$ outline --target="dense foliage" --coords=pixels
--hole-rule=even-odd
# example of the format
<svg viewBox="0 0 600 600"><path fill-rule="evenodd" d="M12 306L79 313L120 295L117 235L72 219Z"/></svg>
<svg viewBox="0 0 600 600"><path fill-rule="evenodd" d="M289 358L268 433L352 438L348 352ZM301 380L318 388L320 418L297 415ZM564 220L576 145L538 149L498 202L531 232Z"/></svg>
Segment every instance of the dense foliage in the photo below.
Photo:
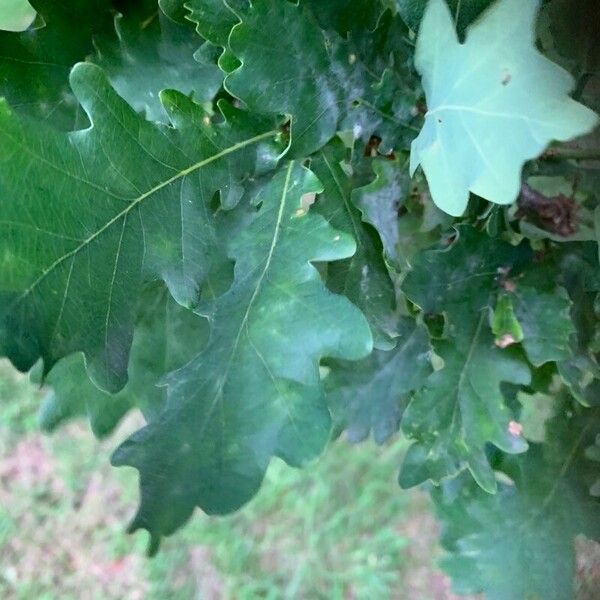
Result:
<svg viewBox="0 0 600 600"><path fill-rule="evenodd" d="M600 141L594 133L600 101L600 4L590 0L162 0L10 0L0 18L0 218L0 353L52 389L40 410L41 425L49 431L74 416L87 415L96 436L108 435L129 410L140 409L147 424L115 449L113 464L134 466L140 473L141 505L131 527L149 530L152 550L186 522L197 506L211 515L234 511L256 495L272 456L298 467L313 461L343 431L355 443L371 435L381 444L401 429L412 443L399 472L400 487L428 484L444 527L445 565L458 591L483 591L492 599L544 598L562 600L571 596L576 535L600 540Z"/></svg>

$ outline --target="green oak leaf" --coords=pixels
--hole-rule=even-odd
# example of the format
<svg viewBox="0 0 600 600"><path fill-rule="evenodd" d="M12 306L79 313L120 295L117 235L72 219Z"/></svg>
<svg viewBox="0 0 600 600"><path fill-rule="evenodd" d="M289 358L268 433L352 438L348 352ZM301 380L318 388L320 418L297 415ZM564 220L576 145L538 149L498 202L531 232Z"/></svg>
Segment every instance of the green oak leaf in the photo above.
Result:
<svg viewBox="0 0 600 600"><path fill-rule="evenodd" d="M372 338L365 318L346 298L329 293L311 262L342 260L354 254L356 246L350 235L334 230L323 218L303 206L303 196L322 191L314 174L292 161L267 182L256 198L257 211L253 220L229 244L229 255L235 262L233 285L226 293L197 310L208 317L212 329L207 346L194 360L168 378L168 401L164 412L120 446L112 458L115 465L132 465L140 471L142 500L131 529L146 528L152 535L151 551L157 548L161 536L168 535L184 523L197 505L210 514L232 512L251 498L258 489L271 456L276 455L298 467L319 454L329 439L330 419L319 374L319 362L323 356L354 361L367 356L372 348Z"/></svg>
<svg viewBox="0 0 600 600"><path fill-rule="evenodd" d="M35 19L36 15L36 11L27 0L3 0L3 4L0 7L0 30L15 32L20 32L28 29Z"/></svg>
<svg viewBox="0 0 600 600"><path fill-rule="evenodd" d="M357 244L357 250L351 258L328 265L327 274L328 287L334 292L345 295L362 310L369 322L374 336L375 346L382 349L388 349L393 345L392 340L395 335L395 291L384 260L381 242L373 228L362 220L360 212L354 204L352 194L353 182L343 169L341 164L345 156L345 148L338 138L316 154L311 160L311 168L323 185L323 192L317 196L315 208L334 228L345 232L353 237Z"/></svg>
<svg viewBox="0 0 600 600"><path fill-rule="evenodd" d="M559 373L575 399L585 406L598 406L600 402L600 366L598 362L596 343L599 318L600 313L597 309L597 299L600 292L600 270L596 245L592 243L567 245L559 261L559 265L562 281L560 282L568 291L572 303L571 316L576 329L576 335L572 336L572 351L570 356L557 364Z"/></svg>
<svg viewBox="0 0 600 600"><path fill-rule="evenodd" d="M536 282L533 278L527 277L517 281L509 293L513 303L516 317L522 329L523 335L522 344L530 362L536 367L550 361L560 361L567 360L572 354L570 338L576 331L570 315L571 303L565 288Z"/></svg>
<svg viewBox="0 0 600 600"><path fill-rule="evenodd" d="M310 153L328 141L337 128L350 131L366 142L373 133L384 139L384 147L389 151L395 147L407 148L418 129L421 120L414 109L421 95L419 83L412 69L412 49L404 25L389 9L389 2L367 2L358 6L353 0L336 0L332 3L304 0L298 5L283 3L276 5L258 2L253 5L247 0L191 0L184 4L189 12L188 18L196 24L198 32L207 42L202 50L203 60L217 62L223 71L241 82L229 90L258 111L270 110L290 114L293 127L296 122L308 124L307 140L294 142L299 156ZM272 36L281 28L282 18L296 27L298 38L307 41L301 49L305 57L311 43L318 42L310 53L310 63L300 59L292 37L281 38L276 46L272 44ZM269 89L282 90L274 96L266 95L257 99L253 83L258 73L268 84ZM327 98L332 92L339 96L337 103L327 105ZM274 55L266 62L267 54L258 51L262 46ZM356 9L368 21L356 20ZM322 77L317 80L312 76L312 72L322 72ZM287 78L272 68L278 65ZM299 83L301 92L299 96L295 88ZM311 113L315 118L309 123ZM171 12L178 11L171 5Z"/></svg>
<svg viewBox="0 0 600 600"><path fill-rule="evenodd" d="M494 0L448 0L448 5L451 12L458 31L462 35L468 26L472 24L481 14L485 10L492 4ZM429 0L396 0L398 11L402 18L413 31L417 31L425 13L425 11Z"/></svg>
<svg viewBox="0 0 600 600"><path fill-rule="evenodd" d="M406 165L401 156L397 156L395 161L373 159L373 168L376 173L376 177L372 184L355 191L355 202L361 207L365 220L381 223L376 227L384 239L387 260L392 264L396 271L404 273L410 269L412 259L418 252L435 246L453 223L453 218L443 212L432 202L425 179L420 172L411 180L407 168L392 168ZM392 207L396 207L397 216L394 220L394 228L385 217L386 213L391 214Z"/></svg>
<svg viewBox="0 0 600 600"><path fill-rule="evenodd" d="M136 11L130 10L124 15L120 14L115 17L115 35L96 36L95 43L97 54L92 60L104 69L117 92L137 111L146 115L149 120L164 121L168 120L160 101L160 92L164 89L174 89L187 95L192 95L194 100L201 103L211 101L221 85L223 76L216 65L200 64L192 58L199 45L198 37L189 23L185 26L177 24L167 18L160 12L156 13L156 7L154 2L150 16L143 10Z"/></svg>
<svg viewBox="0 0 600 600"><path fill-rule="evenodd" d="M599 464L586 459L585 450L600 428L598 410L570 419L563 416L551 422L547 436L553 444L533 445L526 454L519 456L504 456L499 467L503 477L496 495L487 494L464 476L444 484L433 492L434 501L443 525L442 544L450 554L442 560L442 567L451 576L455 591L460 594L483 592L488 600L524 600L528 599L561 600L574 597L575 556L574 547L575 538L579 533L596 540L600 534L600 502L589 494L590 487L600 474Z"/></svg>
<svg viewBox="0 0 600 600"><path fill-rule="evenodd" d="M336 32L321 29L307 3L273 2L266 0L256 0L250 7L237 12L241 22L233 27L225 42L241 65L225 78L225 89L252 110L290 115L291 119L291 154L302 158L322 147L340 130L352 131L356 138L368 140L373 133L387 138L387 146L407 146L414 136L412 122L414 118L406 106L408 98L413 109L417 98L401 84L406 70L397 54L408 53L408 46L397 28L397 20L388 19L381 30L356 41L351 35L347 40ZM374 53L383 58L385 67L396 66L398 77L389 76L391 86L382 86L382 64L370 65L370 58ZM401 48L388 47L392 40ZM281 35L283 22L286 28L285 36ZM398 108L398 115L386 111ZM397 97L401 100L398 105L393 102Z"/></svg>
<svg viewBox="0 0 600 600"><path fill-rule="evenodd" d="M357 363L345 361L330 361L327 365L329 372L325 379L325 386L336 429L345 430L348 438L352 443L360 442L367 438L371 432L376 443L381 444L398 431L401 418L409 398L409 393L421 387L431 371L431 348L427 331L423 325L417 324L411 318L403 317L398 326L398 341L396 347L388 351L376 350L367 358Z"/></svg>
<svg viewBox="0 0 600 600"><path fill-rule="evenodd" d="M164 14L173 21L180 24L185 24L188 12L184 5L184 0L158 0L159 7L163 14Z"/></svg>
<svg viewBox="0 0 600 600"><path fill-rule="evenodd" d="M216 46L227 47L229 35L233 27L240 22L251 7L251 0L187 0L165 0L166 13L174 18L180 13L183 6L188 13L187 18L197 24L197 31L204 38ZM382 15L387 8L391 8L391 0L329 0L325 2L318 0L301 0L300 3L306 6L314 15L322 29L333 29L341 35L345 35L349 32L357 32L365 30L372 33L377 26Z"/></svg>
<svg viewBox="0 0 600 600"><path fill-rule="evenodd" d="M175 303L165 290L152 288L142 294L131 353L128 373L129 379L125 388L115 395L108 394L95 386L87 377L83 356L79 354L70 355L57 363L46 379L46 384L52 388L44 398L39 417L42 428L47 431L53 431L69 419L84 416L88 418L93 432L97 437L103 437L112 433L124 414L134 407L139 408L147 420L156 417L164 406L166 399L166 387L159 387L162 377L185 364L190 356L200 352L207 339L207 321Z"/></svg>
<svg viewBox="0 0 600 600"><path fill-rule="evenodd" d="M415 441L406 454L399 481L403 487L411 487L431 478L435 483L468 467L480 487L493 492L497 484L486 454L486 444L491 443L506 452L517 453L526 450L527 444L521 437L512 433L509 426L514 414L505 403L501 388L502 383L528 384L531 377L528 365L514 348L501 349L496 345L488 323L487 310L497 285L495 281L499 273L518 269L530 256L525 248L514 248L466 226L458 228L458 238L449 249L424 251L414 257L412 267L403 284L403 292L426 314L446 314L448 338L433 342L434 351L443 361L443 367L430 375L422 389L416 393L405 411L402 427L406 435Z"/></svg>
<svg viewBox="0 0 600 600"><path fill-rule="evenodd" d="M326 0L300 0L310 7L319 23L323 29L333 29L343 35L352 31L361 30L374 31L382 14L386 8L391 8L392 4L391 0Z"/></svg>
<svg viewBox="0 0 600 600"><path fill-rule="evenodd" d="M363 220L373 226L378 232L384 247L386 258L394 265L398 265L398 246L400 242L399 219L398 215L408 196L410 181L406 168L407 158L400 156L392 160L385 158L378 158L372 159L371 164L375 177L371 182L353 191L352 200L361 212Z"/></svg>
<svg viewBox="0 0 600 600"><path fill-rule="evenodd" d="M558 363L558 371L562 379L569 389L574 398L584 406L593 407L600 405L600 366L596 358L593 354L582 351L578 353L575 351L571 357Z"/></svg>
<svg viewBox="0 0 600 600"><path fill-rule="evenodd" d="M451 15L445 0L430 0L420 29L415 58L416 67L422 76L428 107L423 128L411 145L411 174L421 165L427 178L434 202L451 215L459 216L464 212L471 192L497 204L510 204L517 198L521 183L521 170L525 161L537 157L552 140L564 141L591 131L598 121L597 114L567 96L575 84L569 74L539 53L534 44L534 27L539 1L499 0L469 29L465 44L459 44Z"/></svg>
<svg viewBox="0 0 600 600"><path fill-rule="evenodd" d="M78 64L71 73L71 83L93 126L67 135L26 119L18 119L4 102L0 107L0 187L3 197L0 207L0 354L7 355L20 370L27 370L42 356L46 373L62 357L79 350L85 354L89 375L101 387L114 393L124 386L137 299L143 282L163 279L178 302L191 306L197 301L199 287L218 253L210 204L215 193L220 190L223 207L232 206L240 196L239 181L257 169L273 167L279 152L272 141L277 132L272 123L256 120L224 103L220 105L227 120L220 124L206 123L202 109L177 92L167 92L161 96L174 127L168 127L143 121L112 89L101 69L89 64Z"/></svg>
<svg viewBox="0 0 600 600"><path fill-rule="evenodd" d="M351 130L355 137L368 144L369 135L381 138L380 153L391 157L399 151L408 151L410 144L419 131L423 121L421 110L423 92L418 75L414 69L413 62L414 48L409 38L409 32L401 20L390 11L386 11L379 20L376 29L372 32L363 28L357 31L349 31L348 38L351 51L363 65L368 74L376 78L365 97L354 99L353 104L354 109L342 123L340 129Z"/></svg>
<svg viewBox="0 0 600 600"><path fill-rule="evenodd" d="M88 125L86 118L69 86L69 72L76 62L85 60L87 56L93 53L93 35L112 30L111 1L107 0L31 0L39 16L40 26L21 33L0 32L0 95L6 99L15 111L47 120L50 124L65 131Z"/></svg>
<svg viewBox="0 0 600 600"><path fill-rule="evenodd" d="M250 0L190 0L184 4L189 13L186 18L195 23L199 34L213 45L226 48L231 31L241 20L239 13L250 8Z"/></svg>

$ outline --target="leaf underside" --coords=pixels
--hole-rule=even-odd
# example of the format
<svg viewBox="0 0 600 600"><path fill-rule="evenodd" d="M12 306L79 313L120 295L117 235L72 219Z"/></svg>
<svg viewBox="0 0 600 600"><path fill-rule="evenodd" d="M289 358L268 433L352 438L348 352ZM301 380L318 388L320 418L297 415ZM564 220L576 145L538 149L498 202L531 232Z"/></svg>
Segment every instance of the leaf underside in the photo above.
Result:
<svg viewBox="0 0 600 600"><path fill-rule="evenodd" d="M426 175L434 202L448 214L460 216L466 208L470 192L499 204L510 204L516 200L520 186L521 170L525 161L537 157L552 140L568 140L591 131L598 121L597 115L568 96L575 83L572 76L540 54L533 42L538 1L499 0L486 12L484 17L469 28L464 45L458 42L451 14L444 0L430 0L421 24L414 63L422 76L428 107L424 126L411 148L411 173L421 164Z"/></svg>

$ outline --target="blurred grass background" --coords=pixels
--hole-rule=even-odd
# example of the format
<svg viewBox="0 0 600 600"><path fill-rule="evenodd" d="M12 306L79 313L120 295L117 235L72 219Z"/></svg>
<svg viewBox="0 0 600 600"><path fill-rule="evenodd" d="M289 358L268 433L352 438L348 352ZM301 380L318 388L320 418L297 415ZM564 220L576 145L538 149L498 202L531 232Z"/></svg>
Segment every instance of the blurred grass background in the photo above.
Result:
<svg viewBox="0 0 600 600"><path fill-rule="evenodd" d="M449 590L449 582L434 565L438 556L437 527L425 494L399 490L395 479L405 446L401 439L381 448L369 443L353 447L340 439L314 466L298 472L274 460L260 494L240 512L225 518L210 518L197 511L188 526L167 540L156 559L145 558L146 533L127 535L124 528L134 512L137 500L137 476L133 469L113 469L108 463L111 448L139 423L135 416L127 420L114 437L101 443L94 440L85 423L73 423L51 436L40 434L37 425L37 411L42 393L4 362L0 362L0 599L141 599L210 600L233 599L355 599L448 600L454 597Z"/></svg>

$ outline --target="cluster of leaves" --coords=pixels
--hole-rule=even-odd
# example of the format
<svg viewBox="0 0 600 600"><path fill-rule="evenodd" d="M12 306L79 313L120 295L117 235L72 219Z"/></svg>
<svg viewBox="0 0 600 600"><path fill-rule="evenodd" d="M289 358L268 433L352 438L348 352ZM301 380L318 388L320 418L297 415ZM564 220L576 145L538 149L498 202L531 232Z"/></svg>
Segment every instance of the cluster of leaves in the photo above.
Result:
<svg viewBox="0 0 600 600"><path fill-rule="evenodd" d="M598 141L593 134L578 142L549 146L592 132L600 102L600 49L594 25L600 17L595 0L449 0L159 0L32 0L21 31L0 31L0 295L0 354L53 388L41 410L41 425L50 430L76 415L87 415L96 436L110 434L127 411L140 409L147 424L117 447L112 462L138 468L142 502L131 527L150 531L152 552L199 507L210 514L234 511L255 495L273 455L296 467L312 461L342 430L356 442L372 434L381 444L401 428L412 443L399 473L400 486L436 483L433 496L444 524L447 565L458 590L485 590L491 598L566 598L571 588L575 535L600 536L598 441L600 430L600 211ZM18 29L12 17L3 28Z"/></svg>

